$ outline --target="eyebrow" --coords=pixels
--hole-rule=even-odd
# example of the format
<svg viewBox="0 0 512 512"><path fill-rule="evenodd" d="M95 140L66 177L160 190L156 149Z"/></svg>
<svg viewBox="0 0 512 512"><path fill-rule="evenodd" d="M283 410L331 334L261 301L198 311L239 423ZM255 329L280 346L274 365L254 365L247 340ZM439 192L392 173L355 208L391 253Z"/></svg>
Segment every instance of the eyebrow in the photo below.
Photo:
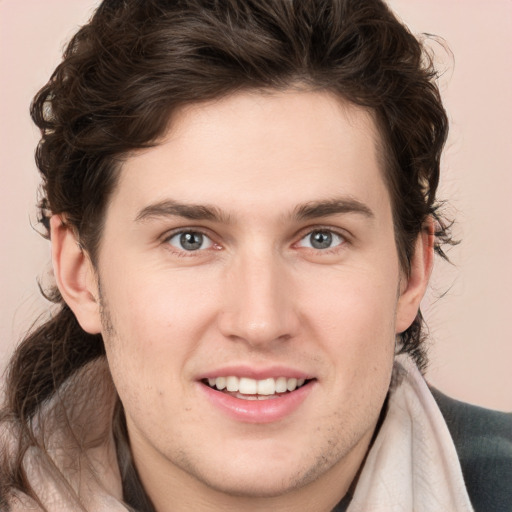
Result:
<svg viewBox="0 0 512 512"><path fill-rule="evenodd" d="M230 223L230 216L225 213L217 207L208 205L185 204L170 199L149 205L141 210L137 215L135 219L136 223L150 219L164 217L177 216L191 220L206 220L225 223Z"/></svg>
<svg viewBox="0 0 512 512"><path fill-rule="evenodd" d="M169 199L149 205L142 209L136 216L135 221L140 222L152 219L176 216L191 220L205 220L227 224L231 223L231 216L217 207L211 205L189 204L183 204L171 199ZM373 220L375 216L371 209L363 203L353 198L348 197L328 200L311 201L297 206L291 214L291 218L298 221L302 221L339 214L355 213Z"/></svg>
<svg viewBox="0 0 512 512"><path fill-rule="evenodd" d="M292 216L298 220L310 220L316 218L339 214L353 213L361 215L372 220L375 216L372 210L362 202L353 198L348 197L346 198L337 198L329 200L313 201L297 206Z"/></svg>

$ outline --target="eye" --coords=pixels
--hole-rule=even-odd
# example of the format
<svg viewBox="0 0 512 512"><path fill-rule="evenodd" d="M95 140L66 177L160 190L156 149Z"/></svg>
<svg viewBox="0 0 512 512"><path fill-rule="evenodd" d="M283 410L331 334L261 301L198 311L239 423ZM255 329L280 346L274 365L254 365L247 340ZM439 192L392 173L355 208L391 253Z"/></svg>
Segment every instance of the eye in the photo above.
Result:
<svg viewBox="0 0 512 512"><path fill-rule="evenodd" d="M322 229L320 230L315 230L309 233L299 241L298 245L301 247L312 248L318 250L330 249L343 244L345 240L341 235L329 230Z"/></svg>
<svg viewBox="0 0 512 512"><path fill-rule="evenodd" d="M209 237L202 233L197 231L183 231L178 233L177 233L168 238L168 243L172 246L180 250L189 252L207 249L213 246L213 241Z"/></svg>

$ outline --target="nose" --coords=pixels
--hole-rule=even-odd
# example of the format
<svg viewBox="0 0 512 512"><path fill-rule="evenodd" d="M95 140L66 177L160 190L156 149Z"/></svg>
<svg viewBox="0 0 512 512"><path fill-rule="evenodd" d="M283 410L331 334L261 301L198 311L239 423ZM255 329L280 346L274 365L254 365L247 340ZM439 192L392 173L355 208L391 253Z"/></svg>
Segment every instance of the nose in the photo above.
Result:
<svg viewBox="0 0 512 512"><path fill-rule="evenodd" d="M298 313L294 302L293 281L290 271L280 257L269 250L265 255L252 254L243 256L232 262L226 274L226 278L219 316L219 329L224 336L233 340L243 341L253 347L264 347L275 342L288 340L297 334L299 323Z"/></svg>

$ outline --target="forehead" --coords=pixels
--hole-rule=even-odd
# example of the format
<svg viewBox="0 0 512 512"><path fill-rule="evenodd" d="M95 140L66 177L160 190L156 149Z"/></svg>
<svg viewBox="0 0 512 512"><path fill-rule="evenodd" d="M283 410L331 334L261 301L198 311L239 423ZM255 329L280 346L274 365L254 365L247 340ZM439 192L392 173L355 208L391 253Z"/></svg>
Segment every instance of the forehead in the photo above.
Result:
<svg viewBox="0 0 512 512"><path fill-rule="evenodd" d="M326 92L289 90L284 92L240 92L215 101L183 107L172 116L167 133L155 147L135 152L128 157L122 167L118 185L113 195L110 208L121 206L126 210L136 211L148 204L173 198L182 202L217 205L228 213L236 215L252 214L256 211L274 213L292 209L298 204L341 196L349 196L362 202L386 206L389 200L384 182L379 149L381 142L373 114Z"/></svg>

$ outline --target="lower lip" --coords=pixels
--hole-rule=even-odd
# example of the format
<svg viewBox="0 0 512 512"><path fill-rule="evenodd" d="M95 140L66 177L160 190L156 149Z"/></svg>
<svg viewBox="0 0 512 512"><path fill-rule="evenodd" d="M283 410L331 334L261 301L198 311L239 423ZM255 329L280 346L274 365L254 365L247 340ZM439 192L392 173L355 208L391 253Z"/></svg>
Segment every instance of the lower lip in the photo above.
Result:
<svg viewBox="0 0 512 512"><path fill-rule="evenodd" d="M293 392L289 392L278 397L262 400L246 400L234 397L230 395L213 389L203 383L199 383L200 388L205 394L210 403L236 421L247 423L270 423L280 421L295 412L305 400L313 388L315 381L311 381Z"/></svg>

